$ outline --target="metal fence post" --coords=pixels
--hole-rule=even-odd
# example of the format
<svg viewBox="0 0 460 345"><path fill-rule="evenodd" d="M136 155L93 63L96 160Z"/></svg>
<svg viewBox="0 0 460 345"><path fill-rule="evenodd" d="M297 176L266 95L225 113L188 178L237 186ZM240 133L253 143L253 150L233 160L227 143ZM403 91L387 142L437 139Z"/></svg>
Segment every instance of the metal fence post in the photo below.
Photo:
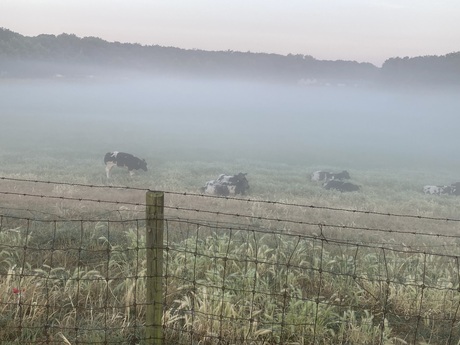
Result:
<svg viewBox="0 0 460 345"><path fill-rule="evenodd" d="M146 344L153 345L163 345L163 329L162 325L163 307L163 293L162 289L163 277L163 242L164 220L164 193L156 191L148 191L146 194L146 260L147 269L146 290L146 321L145 328Z"/></svg>

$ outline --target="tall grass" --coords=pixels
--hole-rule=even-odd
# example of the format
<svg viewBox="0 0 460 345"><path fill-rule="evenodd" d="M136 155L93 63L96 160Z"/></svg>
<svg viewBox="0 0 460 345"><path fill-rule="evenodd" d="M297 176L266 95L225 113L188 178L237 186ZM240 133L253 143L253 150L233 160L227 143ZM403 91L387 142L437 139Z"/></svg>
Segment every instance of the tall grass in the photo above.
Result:
<svg viewBox="0 0 460 345"><path fill-rule="evenodd" d="M273 233L250 227L239 229L216 223L168 220L165 265L164 323L167 339L177 344L260 343L298 343L302 344L361 343L367 344L424 342L433 344L446 343L460 336L460 331L455 321L460 300L458 257L366 246L308 236L301 236L283 232ZM122 232L110 240L103 234L108 232L89 225L81 234L80 242L72 245L70 241L56 242L44 249L37 228L2 229L0 241L1 285L3 293L1 306L2 340L17 343L51 342L64 336L69 342L138 343L143 336L142 325L145 315L145 257L143 228L133 227L128 230L111 226L113 232ZM68 227L68 238L73 238L76 230ZM86 231L93 232L96 236L86 236Z"/></svg>

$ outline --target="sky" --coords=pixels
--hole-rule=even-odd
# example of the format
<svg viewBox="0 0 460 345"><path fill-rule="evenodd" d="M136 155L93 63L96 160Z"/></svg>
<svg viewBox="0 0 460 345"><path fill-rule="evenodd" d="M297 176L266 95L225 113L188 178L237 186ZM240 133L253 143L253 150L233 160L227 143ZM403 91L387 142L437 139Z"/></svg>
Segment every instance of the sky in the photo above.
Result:
<svg viewBox="0 0 460 345"><path fill-rule="evenodd" d="M385 60L392 57L439 55L460 51L460 1L456 0L228 0L65 0L0 0L0 26L26 36L35 36L41 34L74 34L80 37L92 36L111 41L177 47L187 49L247 51L268 53L309 55L320 60L347 60L372 63L380 67Z"/></svg>

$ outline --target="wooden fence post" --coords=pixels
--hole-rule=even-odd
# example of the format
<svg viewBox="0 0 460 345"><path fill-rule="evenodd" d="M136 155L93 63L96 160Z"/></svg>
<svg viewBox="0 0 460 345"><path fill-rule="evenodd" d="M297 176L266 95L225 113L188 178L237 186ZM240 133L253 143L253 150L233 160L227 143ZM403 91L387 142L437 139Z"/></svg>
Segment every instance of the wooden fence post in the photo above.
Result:
<svg viewBox="0 0 460 345"><path fill-rule="evenodd" d="M146 290L146 321L145 328L146 344L153 345L163 345L163 327L162 323L163 309L163 242L164 220L164 193L156 191L148 191L146 194L146 260L147 269Z"/></svg>

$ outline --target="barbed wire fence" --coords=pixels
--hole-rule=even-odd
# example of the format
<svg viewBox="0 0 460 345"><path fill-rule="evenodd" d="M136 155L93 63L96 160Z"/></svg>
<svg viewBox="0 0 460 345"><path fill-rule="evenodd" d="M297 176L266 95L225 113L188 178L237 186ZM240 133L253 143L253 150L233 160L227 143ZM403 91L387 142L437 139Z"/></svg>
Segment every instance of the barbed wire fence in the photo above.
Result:
<svg viewBox="0 0 460 345"><path fill-rule="evenodd" d="M152 227L147 211L149 191L141 188L91 185L0 177L0 338L3 344L332 344L457 344L460 338L459 309L460 305L459 220L447 218L278 202L245 198L226 198L179 192L164 192L161 216L161 245L148 242L148 232ZM151 261L162 266L152 273L148 268ZM151 315L153 308L160 318ZM158 303L158 281L161 289Z"/></svg>

